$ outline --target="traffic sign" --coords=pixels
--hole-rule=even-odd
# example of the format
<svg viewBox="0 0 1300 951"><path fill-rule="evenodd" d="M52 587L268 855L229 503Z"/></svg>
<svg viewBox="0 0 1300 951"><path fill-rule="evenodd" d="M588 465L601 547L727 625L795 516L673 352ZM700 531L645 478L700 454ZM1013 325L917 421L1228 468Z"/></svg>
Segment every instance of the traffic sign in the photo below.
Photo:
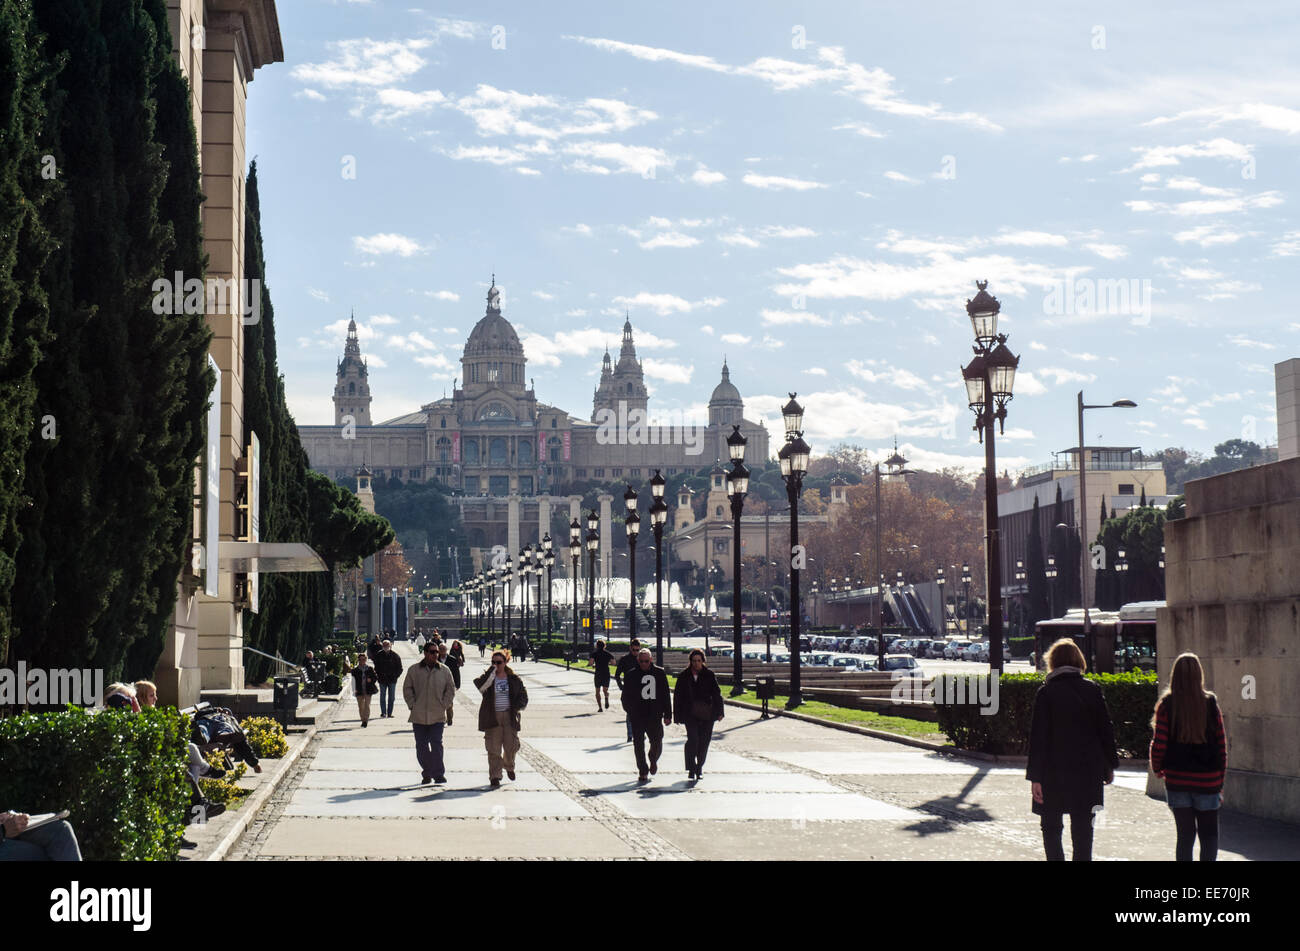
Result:
<svg viewBox="0 0 1300 951"><path fill-rule="evenodd" d="M607 631L612 630L612 619L604 619L604 626Z"/></svg>
<svg viewBox="0 0 1300 951"><path fill-rule="evenodd" d="M583 623L583 628L585 629L590 627L590 618L585 617L582 619Z"/></svg>

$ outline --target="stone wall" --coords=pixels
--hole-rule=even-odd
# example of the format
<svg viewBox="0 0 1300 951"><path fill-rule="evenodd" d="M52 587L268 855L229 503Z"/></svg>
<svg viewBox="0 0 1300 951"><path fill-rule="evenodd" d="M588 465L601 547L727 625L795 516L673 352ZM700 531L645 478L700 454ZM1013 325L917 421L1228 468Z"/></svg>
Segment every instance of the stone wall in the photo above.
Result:
<svg viewBox="0 0 1300 951"><path fill-rule="evenodd" d="M1157 612L1158 671L1162 688L1166 687L1174 659L1185 650L1197 653L1205 667L1207 688L1218 694L1228 735L1228 776L1224 790L1226 807L1259 816L1300 823L1300 457L1189 482L1186 489L1186 518L1165 525L1167 606ZM1160 794L1163 782L1152 777L1147 791Z"/></svg>

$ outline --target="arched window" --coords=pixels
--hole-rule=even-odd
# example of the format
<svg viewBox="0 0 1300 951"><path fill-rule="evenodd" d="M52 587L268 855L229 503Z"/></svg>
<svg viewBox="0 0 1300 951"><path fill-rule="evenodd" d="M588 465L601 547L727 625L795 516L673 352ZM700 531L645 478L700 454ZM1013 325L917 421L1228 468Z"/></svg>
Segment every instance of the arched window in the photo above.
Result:
<svg viewBox="0 0 1300 951"><path fill-rule="evenodd" d="M518 447L518 461L520 465L530 465L533 460L533 447L531 439L526 437L519 442Z"/></svg>
<svg viewBox="0 0 1300 951"><path fill-rule="evenodd" d="M356 387L355 382L349 382L348 393L350 395L355 395L356 391Z"/></svg>
<svg viewBox="0 0 1300 951"><path fill-rule="evenodd" d="M451 441L446 437L440 437L436 443L436 460L441 463L446 463L450 461Z"/></svg>
<svg viewBox="0 0 1300 951"><path fill-rule="evenodd" d="M721 506L717 506L715 513L715 516L720 517L723 515L723 509Z"/></svg>
<svg viewBox="0 0 1300 951"><path fill-rule="evenodd" d="M557 437L550 437L547 442L547 450L550 462L560 462L562 454L562 441Z"/></svg>
<svg viewBox="0 0 1300 951"><path fill-rule="evenodd" d="M441 418L440 423L440 428L445 429L446 427L446 420L445 418Z"/></svg>
<svg viewBox="0 0 1300 951"><path fill-rule="evenodd" d="M626 384L626 390L630 395L633 391L633 384L630 382Z"/></svg>
<svg viewBox="0 0 1300 951"><path fill-rule="evenodd" d="M489 460L491 465L506 465L508 456L506 439L499 437L491 439L489 446ZM507 493L494 493L492 494L505 494Z"/></svg>
<svg viewBox="0 0 1300 951"><path fill-rule="evenodd" d="M466 465L475 466L479 464L479 448L477 440L471 439L465 441L463 445L464 459Z"/></svg>

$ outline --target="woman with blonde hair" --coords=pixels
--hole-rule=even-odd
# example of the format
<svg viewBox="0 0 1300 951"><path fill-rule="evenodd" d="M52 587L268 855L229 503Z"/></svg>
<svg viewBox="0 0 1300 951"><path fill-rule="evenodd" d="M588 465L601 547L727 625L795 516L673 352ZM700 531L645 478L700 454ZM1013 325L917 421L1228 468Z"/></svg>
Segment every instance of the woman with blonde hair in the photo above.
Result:
<svg viewBox="0 0 1300 951"><path fill-rule="evenodd" d="M1151 771L1165 779L1167 803L1174 815L1176 830L1176 860L1191 861L1194 841L1200 839L1200 861L1216 861L1218 841L1218 811L1221 805L1226 766L1226 737L1223 719L1215 694L1205 689L1203 668L1196 653L1186 652L1177 657L1173 666L1168 687L1157 702L1152 721L1153 737L1150 748Z"/></svg>
<svg viewBox="0 0 1300 951"><path fill-rule="evenodd" d="M1090 861L1093 841L1093 815L1103 804L1103 785L1111 783L1118 760L1112 724L1100 687L1082 677L1088 666L1081 650L1071 638L1062 638L1051 645L1046 656L1047 675L1035 698L1030 735L1027 778L1032 784L1032 813L1039 815L1047 860L1064 861L1062 838L1064 814L1070 814L1073 861Z"/></svg>

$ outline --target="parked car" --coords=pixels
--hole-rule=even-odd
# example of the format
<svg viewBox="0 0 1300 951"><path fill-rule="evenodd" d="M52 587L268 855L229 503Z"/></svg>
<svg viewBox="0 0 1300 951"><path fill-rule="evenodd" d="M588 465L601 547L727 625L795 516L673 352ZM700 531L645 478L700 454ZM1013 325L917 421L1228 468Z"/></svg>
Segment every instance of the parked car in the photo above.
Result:
<svg viewBox="0 0 1300 951"><path fill-rule="evenodd" d="M948 642L943 654L944 659L953 660L957 660L961 659L961 652L970 645L970 641L958 639Z"/></svg>
<svg viewBox="0 0 1300 951"><path fill-rule="evenodd" d="M827 667L831 665L831 659L835 656L832 652L826 651L817 651L812 654L809 662L809 666L818 667Z"/></svg>
<svg viewBox="0 0 1300 951"><path fill-rule="evenodd" d="M885 668L886 672L903 671L906 675L919 677L924 675L915 658L907 654L887 654L885 658Z"/></svg>
<svg viewBox="0 0 1300 951"><path fill-rule="evenodd" d="M867 659L858 655L846 654L835 654L831 656L828 666L832 669L848 672L855 672L867 669L864 665Z"/></svg>
<svg viewBox="0 0 1300 951"><path fill-rule="evenodd" d="M926 653L926 657L930 659L942 659L944 656L944 652L948 644L947 640L935 640L930 642L930 645Z"/></svg>

